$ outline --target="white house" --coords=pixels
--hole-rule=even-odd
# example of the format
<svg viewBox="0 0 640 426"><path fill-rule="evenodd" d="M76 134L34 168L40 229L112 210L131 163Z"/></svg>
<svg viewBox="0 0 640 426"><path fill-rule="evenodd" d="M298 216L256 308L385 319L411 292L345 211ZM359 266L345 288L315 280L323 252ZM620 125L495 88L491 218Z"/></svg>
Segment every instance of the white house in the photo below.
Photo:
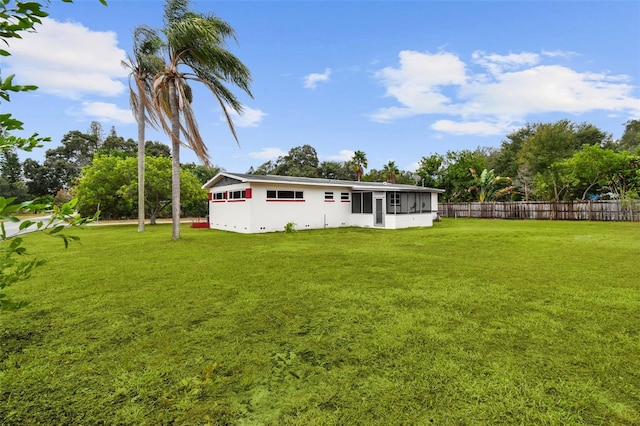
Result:
<svg viewBox="0 0 640 426"><path fill-rule="evenodd" d="M443 190L410 185L269 175L260 175L220 172L202 187L209 190L209 228L245 233L283 231L287 223L295 223L295 230L353 226L393 229L432 226L438 210L438 196Z"/></svg>

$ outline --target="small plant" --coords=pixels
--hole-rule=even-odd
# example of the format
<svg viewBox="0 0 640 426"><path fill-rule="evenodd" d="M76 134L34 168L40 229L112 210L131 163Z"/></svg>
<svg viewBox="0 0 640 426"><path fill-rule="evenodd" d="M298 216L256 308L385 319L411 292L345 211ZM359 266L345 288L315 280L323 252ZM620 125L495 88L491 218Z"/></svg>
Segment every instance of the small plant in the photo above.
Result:
<svg viewBox="0 0 640 426"><path fill-rule="evenodd" d="M297 224L293 222L288 222L284 227L284 231L287 233L292 233L296 232L295 225Z"/></svg>

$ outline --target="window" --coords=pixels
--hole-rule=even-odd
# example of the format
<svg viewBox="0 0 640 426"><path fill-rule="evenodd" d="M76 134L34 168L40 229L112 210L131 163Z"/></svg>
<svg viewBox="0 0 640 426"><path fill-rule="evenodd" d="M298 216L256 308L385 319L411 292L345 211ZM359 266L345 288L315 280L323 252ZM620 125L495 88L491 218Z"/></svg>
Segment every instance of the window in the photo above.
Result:
<svg viewBox="0 0 640 426"><path fill-rule="evenodd" d="M304 196L303 191L279 190L278 191L274 190L267 190L267 199L270 200L278 199L289 200L303 200Z"/></svg>
<svg viewBox="0 0 640 426"><path fill-rule="evenodd" d="M334 199L334 195L333 192L325 192L324 195L324 199L327 200L332 200Z"/></svg>
<svg viewBox="0 0 640 426"><path fill-rule="evenodd" d="M431 212L431 193L421 193L420 202L421 200L421 212L426 213Z"/></svg>
<svg viewBox="0 0 640 426"><path fill-rule="evenodd" d="M364 193L363 194L363 203L362 201L363 207L362 212L366 214L370 214L373 213L373 193L371 192L366 192Z"/></svg>
<svg viewBox="0 0 640 426"><path fill-rule="evenodd" d="M350 197L349 198L349 193L347 192L348 193L343 192L342 194L341 192L341 201L349 201Z"/></svg>
<svg viewBox="0 0 640 426"><path fill-rule="evenodd" d="M418 205L419 199L419 193L408 193L407 196L408 202L407 204L408 208L408 212L411 214L419 213Z"/></svg>
<svg viewBox="0 0 640 426"><path fill-rule="evenodd" d="M362 193L353 193L352 196L352 214L357 214L362 213Z"/></svg>
<svg viewBox="0 0 640 426"><path fill-rule="evenodd" d="M352 213L354 214L358 213L371 214L373 211L373 192L364 192L360 193L354 192L352 195Z"/></svg>
<svg viewBox="0 0 640 426"><path fill-rule="evenodd" d="M252 198L252 188L245 188L247 189L224 192L210 193L210 199L215 202L222 202L226 200L243 200Z"/></svg>
<svg viewBox="0 0 640 426"><path fill-rule="evenodd" d="M410 214L427 213L431 212L431 193L415 192L395 192L393 193L387 193L387 212L390 214Z"/></svg>
<svg viewBox="0 0 640 426"><path fill-rule="evenodd" d="M242 191L234 191L229 193L229 198L232 199L242 199L246 198L246 193L243 189Z"/></svg>

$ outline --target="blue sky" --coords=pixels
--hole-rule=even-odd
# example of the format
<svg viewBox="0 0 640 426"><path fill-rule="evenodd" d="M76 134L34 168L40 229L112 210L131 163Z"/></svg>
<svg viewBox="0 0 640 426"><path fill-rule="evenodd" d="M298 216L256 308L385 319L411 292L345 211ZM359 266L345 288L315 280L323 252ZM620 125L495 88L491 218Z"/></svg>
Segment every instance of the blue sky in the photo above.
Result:
<svg viewBox="0 0 640 426"><path fill-rule="evenodd" d="M228 46L252 71L254 100L236 91L245 108L245 114L235 118L241 147L237 146L221 116L221 110L207 90L194 86L194 108L213 163L233 172L243 172L286 153L292 147L309 144L317 150L320 160L348 160L355 149L366 152L371 170L393 160L401 169L412 171L422 156L454 150L497 147L509 132L530 123L569 119L577 123L589 122L619 138L628 119L640 119L640 1L192 1L193 10L213 13L235 27L239 41ZM95 0L76 0L72 5L53 0L48 9L51 15L37 33L11 42L12 57L2 59L2 75L16 74L17 84L37 84L41 89L31 94L15 94L9 107L14 116L24 121L29 134L35 131L52 137L53 142L28 156L41 160L47 148L55 147L66 132L73 130L87 131L92 120L100 122L106 132L114 125L119 135L136 139L136 126L128 105L128 75L119 63L131 49L131 34L136 25L162 26L163 0L110 0L107 8ZM167 135L147 129L147 139L168 143ZM194 154L183 148L182 162L196 161Z"/></svg>

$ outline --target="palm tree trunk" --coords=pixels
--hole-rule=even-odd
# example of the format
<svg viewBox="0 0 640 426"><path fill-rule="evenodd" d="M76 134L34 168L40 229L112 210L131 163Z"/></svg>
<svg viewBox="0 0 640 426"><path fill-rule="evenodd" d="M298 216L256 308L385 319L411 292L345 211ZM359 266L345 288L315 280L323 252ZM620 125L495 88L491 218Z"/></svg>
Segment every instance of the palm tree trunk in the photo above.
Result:
<svg viewBox="0 0 640 426"><path fill-rule="evenodd" d="M145 113L144 104L142 104L138 110L138 115L137 119L138 125L138 232L144 232L145 230L145 171Z"/></svg>
<svg viewBox="0 0 640 426"><path fill-rule="evenodd" d="M176 87L174 81L169 81L169 100L171 112L172 142L171 144L172 148L172 239L176 240L180 238L180 212L181 208L180 203L180 144L179 140L180 136L180 120Z"/></svg>

